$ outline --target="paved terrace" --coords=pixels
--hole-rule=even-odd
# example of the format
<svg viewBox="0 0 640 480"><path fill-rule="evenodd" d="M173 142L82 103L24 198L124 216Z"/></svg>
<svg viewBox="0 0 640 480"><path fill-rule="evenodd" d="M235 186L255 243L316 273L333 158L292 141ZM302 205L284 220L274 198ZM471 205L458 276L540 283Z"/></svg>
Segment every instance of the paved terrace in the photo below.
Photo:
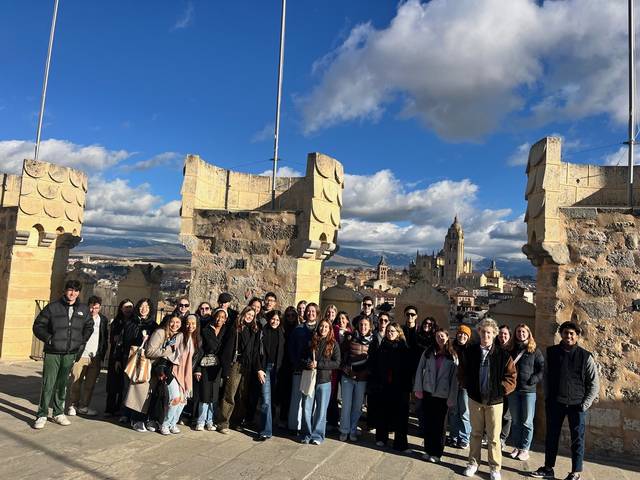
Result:
<svg viewBox="0 0 640 480"><path fill-rule="evenodd" d="M236 479L312 479L316 480L399 479L413 480L462 478L467 451L447 449L440 465L428 464L420 459L421 440L413 435L410 439L414 454L403 455L375 447L372 436L366 433L358 444L343 443L331 437L321 446L302 445L287 437L276 437L264 443L253 442L247 434L233 431L227 436L214 432L195 432L182 426L183 433L166 437L152 433L141 434L111 421L71 417L72 425L65 428L49 422L43 430L37 431L31 428L40 390L41 363L32 362L0 363L0 478L10 480L25 478L50 479L184 479L207 478L231 480ZM626 466L614 460L590 458L586 464L584 478L604 480L640 479L639 466ZM526 471L534 470L543 463L543 455L538 447L527 463L504 459L503 476L504 480L526 478ZM103 408L105 373L100 377L94 396L94 406ZM562 479L570 469L570 459L564 456L558 459L556 474ZM478 478L488 478L488 468L483 464Z"/></svg>

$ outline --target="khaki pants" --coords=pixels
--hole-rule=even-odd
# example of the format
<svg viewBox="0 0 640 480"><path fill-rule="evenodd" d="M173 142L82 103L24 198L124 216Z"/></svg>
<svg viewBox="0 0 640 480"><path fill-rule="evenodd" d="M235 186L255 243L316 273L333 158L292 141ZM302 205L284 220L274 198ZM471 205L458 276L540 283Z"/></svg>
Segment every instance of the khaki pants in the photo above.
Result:
<svg viewBox="0 0 640 480"><path fill-rule="evenodd" d="M73 366L71 372L70 384L69 405L77 406L81 408L89 406L95 384L100 372L101 363L98 358L81 357Z"/></svg>
<svg viewBox="0 0 640 480"><path fill-rule="evenodd" d="M488 448L488 463L492 470L500 470L502 459L500 437L502 422L503 402L496 405L487 405L476 402L469 397L469 412L472 431L470 445L469 464L475 464L479 465L481 461L482 438L485 431L487 435Z"/></svg>

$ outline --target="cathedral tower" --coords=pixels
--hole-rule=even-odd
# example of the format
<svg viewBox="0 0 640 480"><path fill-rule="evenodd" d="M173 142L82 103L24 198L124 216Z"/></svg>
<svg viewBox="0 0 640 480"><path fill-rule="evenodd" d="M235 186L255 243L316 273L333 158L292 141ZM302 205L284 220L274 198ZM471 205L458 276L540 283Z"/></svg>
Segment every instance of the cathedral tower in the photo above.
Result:
<svg viewBox="0 0 640 480"><path fill-rule="evenodd" d="M447 286L453 286L457 285L459 277L465 271L464 248L464 235L462 227L456 215L453 224L449 227L444 244L444 260L445 258L443 284Z"/></svg>

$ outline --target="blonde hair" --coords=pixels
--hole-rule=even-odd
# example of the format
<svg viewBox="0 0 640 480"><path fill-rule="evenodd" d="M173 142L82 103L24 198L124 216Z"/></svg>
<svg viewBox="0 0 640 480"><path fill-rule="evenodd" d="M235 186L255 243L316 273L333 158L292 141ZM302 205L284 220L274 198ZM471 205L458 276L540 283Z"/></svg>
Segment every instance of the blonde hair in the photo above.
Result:
<svg viewBox="0 0 640 480"><path fill-rule="evenodd" d="M489 328L493 330L495 335L497 335L499 331L498 325L497 324L493 319L489 318L485 318L478 323L476 328L479 333L481 329L489 329Z"/></svg>
<svg viewBox="0 0 640 480"><path fill-rule="evenodd" d="M517 341L515 333L519 328L523 328L527 331L529 336L527 342L527 352L530 353L534 353L537 347L534 337L529 326L523 323L521 323L516 326L514 330L514 337L515 341Z"/></svg>

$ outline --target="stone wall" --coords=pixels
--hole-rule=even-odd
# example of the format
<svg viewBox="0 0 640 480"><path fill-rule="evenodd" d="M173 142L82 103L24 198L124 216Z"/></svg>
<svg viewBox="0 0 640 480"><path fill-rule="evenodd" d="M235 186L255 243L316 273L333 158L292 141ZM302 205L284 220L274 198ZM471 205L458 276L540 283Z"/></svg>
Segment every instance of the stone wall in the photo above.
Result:
<svg viewBox="0 0 640 480"><path fill-rule="evenodd" d="M35 300L48 300L61 296L69 250L79 242L87 188L87 177L83 172L49 163L24 160L22 176L1 175L2 188L0 202L0 358L28 359L32 344L32 325L36 309Z"/></svg>
<svg viewBox="0 0 640 480"><path fill-rule="evenodd" d="M308 154L306 176L298 178L278 178L276 184L275 209L271 201L271 178L234 172L208 164L197 156L189 155L185 162L181 215L181 240L192 254L192 278L190 290L190 302L215 301L219 292L226 291L234 294L239 305L252 296L274 291L283 306L294 304L301 299L318 302L320 297L322 262L336 251L344 182L343 166L334 159L319 153Z"/></svg>
<svg viewBox="0 0 640 480"><path fill-rule="evenodd" d="M163 269L159 266L154 267L152 264L137 264L132 267L128 267L127 275L118 283L117 300L117 305L126 298L131 299L134 303L143 298L149 298L156 309L159 301L160 286L163 275Z"/></svg>
<svg viewBox="0 0 640 480"><path fill-rule="evenodd" d="M640 254L638 247L640 224L635 211L625 207L624 172L620 167L596 167L588 165L571 165L560 161L560 139L546 138L534 146L529 156L527 198L529 202L527 213L528 241L523 250L538 269L537 281L535 335L541 349L558 342L557 327L565 321L574 320L583 330L582 345L593 353L599 369L601 384L599 399L589 413L586 439L587 452L601 454L620 454L637 457L640 451L640 313L632 310L632 302L640 297ZM543 432L543 402L538 402L538 434Z"/></svg>

